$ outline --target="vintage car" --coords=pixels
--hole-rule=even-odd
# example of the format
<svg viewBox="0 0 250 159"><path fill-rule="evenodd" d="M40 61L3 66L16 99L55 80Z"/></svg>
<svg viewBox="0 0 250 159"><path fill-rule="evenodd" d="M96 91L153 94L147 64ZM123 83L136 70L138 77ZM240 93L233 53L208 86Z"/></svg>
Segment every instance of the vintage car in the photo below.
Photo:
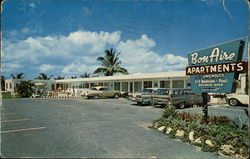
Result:
<svg viewBox="0 0 250 159"><path fill-rule="evenodd" d="M86 98L92 99L96 99L106 97L111 97L117 99L121 96L121 95L120 91L112 90L111 90L107 87L92 87L94 88L90 88L90 90L86 96L88 97Z"/></svg>
<svg viewBox="0 0 250 159"><path fill-rule="evenodd" d="M249 103L249 95L245 94L235 93L231 93L233 94L227 94L226 96L226 100L229 104L229 105L233 106L242 105L248 105Z"/></svg>
<svg viewBox="0 0 250 159"><path fill-rule="evenodd" d="M152 88L146 88L141 91L142 92L130 94L128 96L128 100L132 102L136 102L138 105L142 105L147 104L145 105L151 104L149 105L154 105L153 101L152 103L151 100L152 96L153 96L158 93L161 89L162 90L164 89Z"/></svg>
<svg viewBox="0 0 250 159"><path fill-rule="evenodd" d="M199 93L193 93L192 94L191 89L176 89L174 90L169 90L161 94L156 95L151 98L151 102L155 104L156 105L161 105L162 107L166 107L166 106L171 104L181 109L187 106L193 106L202 105L203 101L202 95Z"/></svg>

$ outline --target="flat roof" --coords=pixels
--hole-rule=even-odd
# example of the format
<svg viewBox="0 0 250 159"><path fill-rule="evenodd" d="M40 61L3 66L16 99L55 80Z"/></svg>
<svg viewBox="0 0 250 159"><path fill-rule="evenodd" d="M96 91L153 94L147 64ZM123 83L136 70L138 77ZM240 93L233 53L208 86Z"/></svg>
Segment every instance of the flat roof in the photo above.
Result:
<svg viewBox="0 0 250 159"><path fill-rule="evenodd" d="M165 72L147 73L137 73L125 75L104 76L98 77L79 78L73 79L67 79L55 80L56 83L60 83L75 82L95 82L112 81L130 80L137 80L154 79L167 78L171 78L186 77L186 75L185 71L173 71L169 72Z"/></svg>

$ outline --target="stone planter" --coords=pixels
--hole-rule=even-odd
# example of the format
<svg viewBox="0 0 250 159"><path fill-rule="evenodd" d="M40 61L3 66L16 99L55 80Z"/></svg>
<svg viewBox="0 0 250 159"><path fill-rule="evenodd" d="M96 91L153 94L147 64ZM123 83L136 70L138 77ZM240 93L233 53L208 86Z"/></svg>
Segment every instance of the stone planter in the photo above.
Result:
<svg viewBox="0 0 250 159"><path fill-rule="evenodd" d="M190 141L194 141L194 131L191 131L189 134L189 139Z"/></svg>
<svg viewBox="0 0 250 159"><path fill-rule="evenodd" d="M182 130L177 130L176 133L175 137L176 136L180 137L184 136L184 133L186 133Z"/></svg>
<svg viewBox="0 0 250 159"><path fill-rule="evenodd" d="M165 126L162 126L157 129L157 130L161 131L162 133L165 128Z"/></svg>
<svg viewBox="0 0 250 159"><path fill-rule="evenodd" d="M168 127L166 133L166 134L170 134L170 133L173 129L170 127Z"/></svg>

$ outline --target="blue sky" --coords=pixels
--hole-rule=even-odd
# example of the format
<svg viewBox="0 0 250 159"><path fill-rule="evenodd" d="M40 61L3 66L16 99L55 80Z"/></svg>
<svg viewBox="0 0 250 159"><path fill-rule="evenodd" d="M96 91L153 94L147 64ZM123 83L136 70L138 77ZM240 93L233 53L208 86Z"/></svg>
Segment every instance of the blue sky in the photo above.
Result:
<svg viewBox="0 0 250 159"><path fill-rule="evenodd" d="M100 64L95 60L99 56L103 56L105 49L115 48L121 52L122 66L128 69L129 73L142 72L152 72L184 70L187 63L187 53L191 51L207 47L248 35L248 7L246 1L242 0L227 0L221 1L217 0L165 1L82 1L57 0L37 1L18 1L8 0L3 3L2 22L2 40L3 44L2 53L3 74L8 78L10 74L24 72L27 78L32 78L37 77L40 72L56 75L63 75L67 77L75 75L79 76L85 72L93 72Z"/></svg>

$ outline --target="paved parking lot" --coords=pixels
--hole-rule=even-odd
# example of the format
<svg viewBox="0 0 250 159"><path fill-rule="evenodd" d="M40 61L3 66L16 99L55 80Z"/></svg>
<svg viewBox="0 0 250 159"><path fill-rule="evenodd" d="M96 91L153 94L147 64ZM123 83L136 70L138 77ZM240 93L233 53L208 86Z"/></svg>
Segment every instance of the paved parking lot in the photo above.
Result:
<svg viewBox="0 0 250 159"><path fill-rule="evenodd" d="M5 157L64 157L77 158L81 157L102 158L136 158L140 157L147 158L216 158L225 158L212 153L204 152L200 151L197 147L172 139L165 135L155 130L147 128L148 124L161 116L163 109L149 106L142 107L130 104L126 99L101 99L97 100L77 99L7 99L2 101L1 112L1 154Z"/></svg>

